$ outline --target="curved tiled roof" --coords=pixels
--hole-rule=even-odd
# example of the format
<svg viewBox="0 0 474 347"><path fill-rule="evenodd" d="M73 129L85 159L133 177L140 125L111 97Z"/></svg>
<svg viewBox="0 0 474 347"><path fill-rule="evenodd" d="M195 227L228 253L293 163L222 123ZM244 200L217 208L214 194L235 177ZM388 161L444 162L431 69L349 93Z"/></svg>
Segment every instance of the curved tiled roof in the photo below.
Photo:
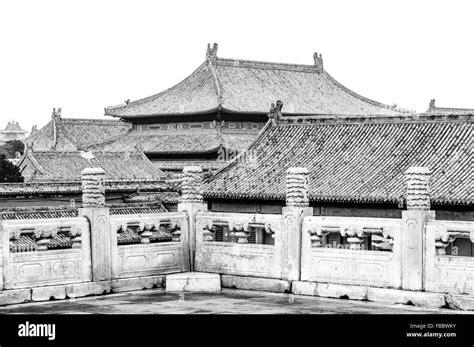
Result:
<svg viewBox="0 0 474 347"><path fill-rule="evenodd" d="M394 115L400 115L402 111L366 98L359 95L340 84L322 69L322 58L313 65L301 65L217 58L215 52L187 78L175 86L158 94L122 105L105 109L105 114L125 118L134 118L171 115L184 115L209 113L219 110L236 113L267 114L270 102L277 100L285 100L285 114L291 115L322 114Z"/></svg>
<svg viewBox="0 0 474 347"><path fill-rule="evenodd" d="M70 152L60 151L51 151L35 152L27 151L20 164L20 171L26 166L31 165L37 172L33 179L36 181L69 181L80 180L82 171L86 168L91 167L102 167L105 171L107 180L155 180L160 178L165 174L150 162L142 152L137 152L133 153L127 152L93 152L93 158L89 160L82 156L79 151Z"/></svg>
<svg viewBox="0 0 474 347"><path fill-rule="evenodd" d="M220 171L204 185L204 193L207 198L264 199L284 199L285 189L285 172L290 167L307 167L310 172L309 194L312 201L385 202L397 203L404 195L405 180L404 173L409 166L427 166L432 170L431 193L433 204L474 204L472 160L473 114L461 116L435 116L417 115L395 118L369 118L365 117L340 119L319 117L299 117L283 118L277 126L270 122L246 152Z"/></svg>
<svg viewBox="0 0 474 347"><path fill-rule="evenodd" d="M257 133L232 133L220 132L216 129L204 129L197 131L186 130L180 131L176 130L172 131L153 132L149 131L132 131L98 144L89 146L90 149L110 151L129 151L134 150L138 147L146 153L160 153L164 154L183 153L207 153L217 151L221 146L241 151L247 147L255 137Z"/></svg>
<svg viewBox="0 0 474 347"><path fill-rule="evenodd" d="M88 119L84 119L64 118L56 116L41 129L31 134L26 140L27 143L33 143L34 151L48 151L52 150L59 151L73 151L82 149L93 143L128 132L132 126L130 123L114 120Z"/></svg>

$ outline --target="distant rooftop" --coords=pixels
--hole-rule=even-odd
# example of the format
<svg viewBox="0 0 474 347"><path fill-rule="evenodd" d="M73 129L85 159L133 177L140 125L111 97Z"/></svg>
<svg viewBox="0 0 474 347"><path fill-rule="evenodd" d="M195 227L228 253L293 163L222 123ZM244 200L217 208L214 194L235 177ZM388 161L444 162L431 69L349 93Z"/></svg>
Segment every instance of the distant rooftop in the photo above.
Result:
<svg viewBox="0 0 474 347"><path fill-rule="evenodd" d="M132 126L131 124L115 120L62 118L61 113L61 108L57 109L53 109L51 121L38 131L34 126L30 135L26 140L27 143L32 144L35 151L70 151L81 150L91 145L130 131Z"/></svg>
<svg viewBox="0 0 474 347"><path fill-rule="evenodd" d="M474 114L474 109L464 108L443 107L439 107L435 106L435 99L431 99L428 110L424 113L452 113L450 114L457 113L461 113Z"/></svg>
<svg viewBox="0 0 474 347"><path fill-rule="evenodd" d="M324 70L322 55L314 52L314 64L309 65L278 63L221 58L217 57L217 43L212 48L208 45L205 61L188 77L173 87L149 97L131 102L128 100L123 104L106 108L104 114L124 118L135 118L177 115L191 115L211 113L220 111L229 113L250 114L268 114L268 105L275 100L284 100L286 105L284 115L336 114L381 115L400 115L408 111L374 101L355 93L338 82Z"/></svg>
<svg viewBox="0 0 474 347"><path fill-rule="evenodd" d="M63 151L42 151L34 152L28 147L19 165L22 173L26 166L30 173L25 179L27 181L80 181L82 172L85 168L92 167L99 167L104 169L107 181L117 181L124 180L129 181L158 180L164 177L164 173L151 163L142 152L89 152L73 151L69 152Z"/></svg>
<svg viewBox="0 0 474 347"><path fill-rule="evenodd" d="M11 133L20 134L26 134L27 132L27 131L22 129L19 125L19 123L13 120L9 122L8 123L5 129L0 131L1 134L13 134Z"/></svg>

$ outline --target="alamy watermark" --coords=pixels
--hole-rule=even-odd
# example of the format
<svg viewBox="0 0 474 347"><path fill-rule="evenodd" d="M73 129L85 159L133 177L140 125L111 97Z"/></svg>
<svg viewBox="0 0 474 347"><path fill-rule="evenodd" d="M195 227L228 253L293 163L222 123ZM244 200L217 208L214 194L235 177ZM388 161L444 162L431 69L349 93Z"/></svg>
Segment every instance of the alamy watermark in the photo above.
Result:
<svg viewBox="0 0 474 347"><path fill-rule="evenodd" d="M46 337L50 340L55 340L55 324L43 324L31 323L27 321L23 324L19 324L18 329L18 337Z"/></svg>

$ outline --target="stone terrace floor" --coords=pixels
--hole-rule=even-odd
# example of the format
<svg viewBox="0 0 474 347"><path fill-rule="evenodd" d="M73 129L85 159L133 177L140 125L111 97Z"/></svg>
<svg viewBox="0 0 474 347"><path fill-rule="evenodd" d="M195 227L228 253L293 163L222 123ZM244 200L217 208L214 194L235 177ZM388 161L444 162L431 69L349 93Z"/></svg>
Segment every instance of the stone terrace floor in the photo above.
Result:
<svg viewBox="0 0 474 347"><path fill-rule="evenodd" d="M19 304L0 307L0 314L16 313L33 314L144 314L452 314L461 314L466 312L447 309L431 309L399 304L395 305L387 305L372 302L293 295L294 302L290 302L291 295L265 292L230 289L225 289L217 293L184 293L184 300L180 300L180 293L167 293L162 289L154 289L65 300Z"/></svg>

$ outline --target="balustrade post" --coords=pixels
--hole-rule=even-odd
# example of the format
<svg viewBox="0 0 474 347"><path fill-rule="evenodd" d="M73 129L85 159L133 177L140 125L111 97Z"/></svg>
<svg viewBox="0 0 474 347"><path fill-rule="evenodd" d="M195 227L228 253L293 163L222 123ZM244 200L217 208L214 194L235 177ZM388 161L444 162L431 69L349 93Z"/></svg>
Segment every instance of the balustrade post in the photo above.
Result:
<svg viewBox="0 0 474 347"><path fill-rule="evenodd" d="M430 211L430 191L429 187L430 183L431 173L430 169L426 167L411 167L405 172L406 182L406 200L407 210L402 212L401 259L402 257L402 289L411 290L423 290L424 257L425 239L425 227L427 220L435 220L435 211Z"/></svg>
<svg viewBox="0 0 474 347"><path fill-rule="evenodd" d="M282 271L281 278L288 280L299 280L301 267L301 250L302 224L304 216L313 216L313 208L309 207L308 187L309 181L309 172L307 168L292 167L287 170L286 177L286 206L282 208L283 220L283 227L281 232L276 241L277 253Z"/></svg>
<svg viewBox="0 0 474 347"><path fill-rule="evenodd" d="M188 213L188 233L181 233L181 238L186 251L184 252L187 259L189 259L190 271L194 271L195 256L196 248L196 214L199 212L207 211L207 205L203 199L203 173L201 167L197 166L188 166L183 168L182 179L182 192L181 201L178 205L178 211Z"/></svg>
<svg viewBox="0 0 474 347"><path fill-rule="evenodd" d="M110 209L105 207L105 171L100 168L87 168L82 171L82 208L79 209L79 215L87 218L90 222L91 246L92 274L93 281L97 281L110 280L117 277L117 261L118 253L116 232L112 230L110 223Z"/></svg>

